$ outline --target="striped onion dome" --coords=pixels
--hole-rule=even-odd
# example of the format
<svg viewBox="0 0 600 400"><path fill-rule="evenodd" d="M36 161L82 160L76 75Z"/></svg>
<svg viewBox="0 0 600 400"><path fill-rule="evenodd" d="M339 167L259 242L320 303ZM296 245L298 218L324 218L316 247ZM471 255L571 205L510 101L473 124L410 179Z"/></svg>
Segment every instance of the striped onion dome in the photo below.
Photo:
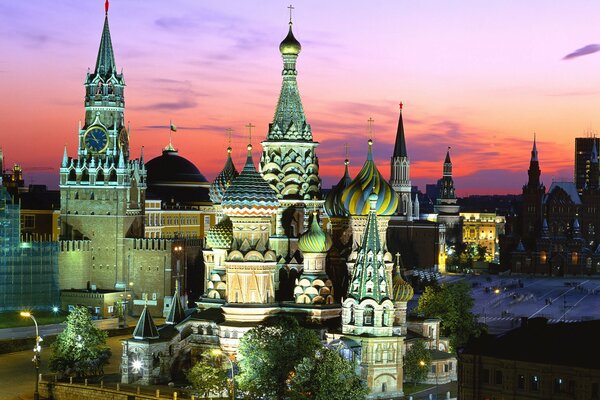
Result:
<svg viewBox="0 0 600 400"><path fill-rule="evenodd" d="M325 253L332 247L332 240L330 236L321 229L317 220L317 211L313 212L313 217L311 225L307 231L300 236L298 243L298 248L305 253Z"/></svg>
<svg viewBox="0 0 600 400"><path fill-rule="evenodd" d="M226 190L231 183L239 174L235 167L231 157L232 148L228 146L227 153L228 151L227 160L223 169L217 176L210 186L209 193L210 198L213 204L221 204L223 196Z"/></svg>
<svg viewBox="0 0 600 400"><path fill-rule="evenodd" d="M342 192L349 186L352 181L348 169L349 161L347 158L344 162L345 166L345 171L343 176L336 186L335 185L326 197L325 201L324 206L325 211L329 217L342 217L347 216L347 212L343 205L342 198Z"/></svg>
<svg viewBox="0 0 600 400"><path fill-rule="evenodd" d="M248 144L248 154L246 162L240 174L227 189L223 196L222 201L223 212L230 217L269 217L276 213L279 204L276 193L257 171L253 162L252 155L252 146Z"/></svg>
<svg viewBox="0 0 600 400"><path fill-rule="evenodd" d="M211 227L207 233L206 242L209 248L216 249L230 249L232 244L233 238L233 227L232 222L228 216L224 216L224 218L217 224Z"/></svg>
<svg viewBox="0 0 600 400"><path fill-rule="evenodd" d="M372 152L372 146L373 142L370 138L367 145L369 145L367 159L358 175L342 193L341 199L348 214L353 216L362 215L367 215L369 212L369 195L373 191L377 194L376 215L390 216L393 215L397 208L399 200L398 196L391 186L383 177L378 170L373 159Z"/></svg>
<svg viewBox="0 0 600 400"><path fill-rule="evenodd" d="M408 302L413 297L414 291L411 285L403 279L399 271L394 274L392 281L393 285L393 302Z"/></svg>

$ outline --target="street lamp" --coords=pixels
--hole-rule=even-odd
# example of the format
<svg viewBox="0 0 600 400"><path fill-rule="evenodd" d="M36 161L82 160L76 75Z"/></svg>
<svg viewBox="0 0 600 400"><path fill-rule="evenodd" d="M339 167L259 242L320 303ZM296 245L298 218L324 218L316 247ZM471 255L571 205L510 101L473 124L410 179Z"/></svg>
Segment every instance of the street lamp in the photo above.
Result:
<svg viewBox="0 0 600 400"><path fill-rule="evenodd" d="M41 362L41 349L40 342L44 340L39 336L38 324L34 316L30 312L26 311L23 311L19 313L21 317L30 318L32 319L35 325L36 337L36 342L35 346L33 350L34 354L32 361L34 363L36 374L35 388L34 395L34 400L39 400L39 369Z"/></svg>
<svg viewBox="0 0 600 400"><path fill-rule="evenodd" d="M231 358L224 354L222 350L218 348L216 348L211 350L211 354L216 357L221 356L225 356L225 358L229 361L231 369L231 400L235 399L235 391L234 370L234 366L232 361Z"/></svg>

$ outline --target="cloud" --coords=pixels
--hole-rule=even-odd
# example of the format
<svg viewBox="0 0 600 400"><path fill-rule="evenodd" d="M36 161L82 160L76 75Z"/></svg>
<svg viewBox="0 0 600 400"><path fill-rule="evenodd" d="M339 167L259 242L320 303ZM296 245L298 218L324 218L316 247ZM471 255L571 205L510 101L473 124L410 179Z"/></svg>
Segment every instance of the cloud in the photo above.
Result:
<svg viewBox="0 0 600 400"><path fill-rule="evenodd" d="M568 60L587 55L600 51L600 45L598 44L590 44L576 50L573 52L568 54L561 59L565 60Z"/></svg>
<svg viewBox="0 0 600 400"><path fill-rule="evenodd" d="M161 111L159 110L170 111L188 109L196 107L198 103L192 99L183 99L178 101L166 102L160 102L137 108L139 110L146 110Z"/></svg>

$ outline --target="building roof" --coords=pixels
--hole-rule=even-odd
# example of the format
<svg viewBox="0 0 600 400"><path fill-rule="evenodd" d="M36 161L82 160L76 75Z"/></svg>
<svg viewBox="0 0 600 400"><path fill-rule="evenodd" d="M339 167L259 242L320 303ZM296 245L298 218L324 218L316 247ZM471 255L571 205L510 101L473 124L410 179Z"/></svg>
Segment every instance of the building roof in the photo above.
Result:
<svg viewBox="0 0 600 400"><path fill-rule="evenodd" d="M544 198L544 203L546 203L551 196L554 191L560 189L567 193L572 202L576 205L580 205L582 202L574 182L564 182L554 181L548 191L548 192Z"/></svg>
<svg viewBox="0 0 600 400"><path fill-rule="evenodd" d="M304 253L325 253L332 247L332 240L330 236L322 230L318 222L317 213L316 210L313 214L313 218L309 229L301 235L298 241L298 248Z"/></svg>
<svg viewBox="0 0 600 400"><path fill-rule="evenodd" d="M231 220L228 216L224 216L224 218L217 224L212 226L207 233L206 238L206 242L209 248L216 249L230 249L233 241L233 225Z"/></svg>
<svg viewBox="0 0 600 400"><path fill-rule="evenodd" d="M210 203L209 188L210 185L205 177L194 164L185 158L180 156L177 151L171 148L163 150L162 155L154 158L146 163L148 191L152 199L156 197L167 203Z"/></svg>
<svg viewBox="0 0 600 400"><path fill-rule="evenodd" d="M241 173L228 188L222 198L223 212L229 216L268 217L275 213L279 205L276 193L262 176L257 171L252 158L252 146L249 145L246 163Z"/></svg>
<svg viewBox="0 0 600 400"><path fill-rule="evenodd" d="M346 211L351 215L368 215L370 210L369 201L369 197L373 190L377 196L376 214L379 215L389 216L395 213L399 202L398 196L389 183L383 177L377 168L372 155L372 147L373 141L369 138L367 158L360 172L351 183L343 192L342 199Z"/></svg>
<svg viewBox="0 0 600 400"><path fill-rule="evenodd" d="M405 136L403 123L402 110L402 102L400 106L399 120L397 130L393 155L393 158L400 157L404 157L404 158L408 157L407 154L407 150L405 140Z"/></svg>
<svg viewBox="0 0 600 400"><path fill-rule="evenodd" d="M147 305L145 305L141 315L140 316L135 328L133 332L133 338L138 340L151 339L159 339L159 333L150 313L147 309Z"/></svg>
<svg viewBox="0 0 600 400"><path fill-rule="evenodd" d="M175 325L184 320L185 318L185 311L182 304L180 294L179 287L179 283L180 282L176 281L175 291L172 299L168 315L165 321L166 324L171 325Z"/></svg>
<svg viewBox="0 0 600 400"><path fill-rule="evenodd" d="M331 189L325 198L324 208L326 212L329 217L342 217L347 216L347 212L342 201L342 194L345 189L349 186L352 181L352 179L349 173L349 160L346 158L344 162L345 166L344 174L340 181Z"/></svg>
<svg viewBox="0 0 600 400"><path fill-rule="evenodd" d="M508 360L586 368L593 369L600 369L600 365L597 361L600 356L600 348L594 345L600 330L600 320L566 323L548 324L545 318L534 318L528 320L520 327L498 336L484 335L472 342L462 350L462 354L469 354L485 356Z"/></svg>
<svg viewBox="0 0 600 400"><path fill-rule="evenodd" d="M211 185L209 193L211 201L215 204L220 204L223 196L225 192L231 183L239 174L235 167L235 166L231 157L231 147L228 147L227 152L227 159L224 167L220 173L217 176Z"/></svg>
<svg viewBox="0 0 600 400"><path fill-rule="evenodd" d="M60 192L57 190L47 190L45 186L41 185L30 185L29 191L19 193L17 196L20 202L21 210L60 210Z"/></svg>

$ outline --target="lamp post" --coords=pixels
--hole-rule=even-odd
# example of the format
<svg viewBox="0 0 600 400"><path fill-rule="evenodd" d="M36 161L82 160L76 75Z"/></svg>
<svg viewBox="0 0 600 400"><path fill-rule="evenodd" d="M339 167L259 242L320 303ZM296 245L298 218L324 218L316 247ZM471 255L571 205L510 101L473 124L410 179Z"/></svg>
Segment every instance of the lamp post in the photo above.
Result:
<svg viewBox="0 0 600 400"><path fill-rule="evenodd" d="M232 361L231 358L224 354L222 350L218 348L216 348L210 351L213 356L225 356L225 358L229 361L231 369L231 400L235 399L235 391L234 370L234 366Z"/></svg>
<svg viewBox="0 0 600 400"><path fill-rule="evenodd" d="M35 318L31 313L26 311L19 312L21 317L30 318L32 319L35 325L36 337L36 342L35 346L33 350L34 354L32 361L34 363L36 375L35 387L34 396L34 400L39 400L39 369L41 362L41 348L40 343L43 339L39 335L39 331L37 322Z"/></svg>

